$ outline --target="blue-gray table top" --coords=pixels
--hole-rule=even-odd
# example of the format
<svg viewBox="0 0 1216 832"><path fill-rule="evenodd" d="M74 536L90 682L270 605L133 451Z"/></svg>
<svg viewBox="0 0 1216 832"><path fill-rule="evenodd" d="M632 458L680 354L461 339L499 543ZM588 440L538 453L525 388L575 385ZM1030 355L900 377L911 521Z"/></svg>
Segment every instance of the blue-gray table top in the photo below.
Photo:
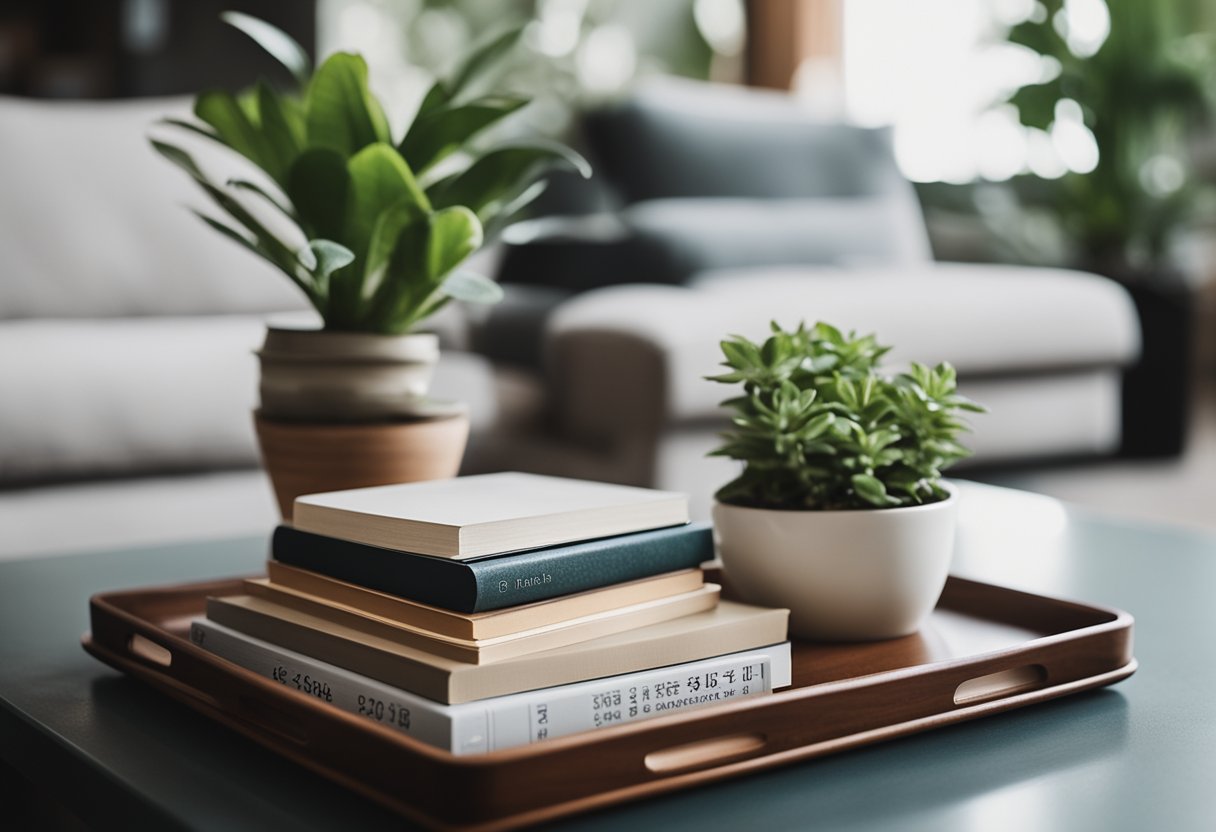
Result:
<svg viewBox="0 0 1216 832"><path fill-rule="evenodd" d="M982 486L964 486L955 574L1121 608L1135 614L1138 674L1114 687L928 733L580 817L555 825L562 830L663 829L667 832L740 829L945 830L1216 830L1216 534L1128 523L1064 506L1047 498ZM78 645L87 624L87 598L98 591L259 572L267 552L265 539L187 544L0 563L0 758L46 789L87 823L107 828L262 829L402 829L404 822L373 804L279 757L92 659Z"/></svg>

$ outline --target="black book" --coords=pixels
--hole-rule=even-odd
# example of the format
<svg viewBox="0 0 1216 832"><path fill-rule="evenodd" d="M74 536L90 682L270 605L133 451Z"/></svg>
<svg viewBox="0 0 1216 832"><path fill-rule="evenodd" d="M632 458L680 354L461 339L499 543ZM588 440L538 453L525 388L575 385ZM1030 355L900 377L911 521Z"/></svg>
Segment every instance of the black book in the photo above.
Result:
<svg viewBox="0 0 1216 832"><path fill-rule="evenodd" d="M278 561L347 582L422 603L463 613L475 613L538 601L696 566L714 558L711 527L707 524L688 524L679 526L467 560L457 560L392 550L306 532L286 526L277 527L272 540L273 557Z"/></svg>

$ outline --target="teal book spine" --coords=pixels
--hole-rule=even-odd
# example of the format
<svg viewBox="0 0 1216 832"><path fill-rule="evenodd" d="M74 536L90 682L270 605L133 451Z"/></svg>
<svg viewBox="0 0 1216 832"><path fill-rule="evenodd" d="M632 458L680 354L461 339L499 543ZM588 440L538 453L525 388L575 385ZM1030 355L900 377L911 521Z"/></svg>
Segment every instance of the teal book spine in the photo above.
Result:
<svg viewBox="0 0 1216 832"><path fill-rule="evenodd" d="M514 606L696 566L714 557L711 527L706 524L695 524L589 541L466 562L475 574L479 611Z"/></svg>
<svg viewBox="0 0 1216 832"><path fill-rule="evenodd" d="M685 525L462 561L403 552L312 534L281 525L276 531L272 543L273 556L279 561L348 582L426 604L465 613L473 613L515 606L688 568L694 568L714 557L711 527L707 523Z"/></svg>

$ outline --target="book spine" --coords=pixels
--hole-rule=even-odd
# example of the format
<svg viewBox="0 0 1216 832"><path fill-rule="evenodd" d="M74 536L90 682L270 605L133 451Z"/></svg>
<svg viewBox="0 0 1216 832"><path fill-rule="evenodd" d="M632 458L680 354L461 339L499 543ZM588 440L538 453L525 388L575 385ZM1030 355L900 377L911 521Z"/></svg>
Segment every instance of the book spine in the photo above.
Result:
<svg viewBox="0 0 1216 832"><path fill-rule="evenodd" d="M492 729L492 750L539 742L583 731L643 720L696 708L771 692L775 673L772 654L753 651L620 676L501 697L495 701L489 716Z"/></svg>
<svg viewBox="0 0 1216 832"><path fill-rule="evenodd" d="M204 618L192 622L191 637L197 645L242 667L351 713L461 756L530 744L582 731L650 718L706 705L767 693L788 681L790 670L789 644L785 644L658 669L456 705L444 705L224 627Z"/></svg>
<svg viewBox="0 0 1216 832"><path fill-rule="evenodd" d="M601 539L575 544L465 562L476 581L475 612L495 610L620 583L670 571L696 567L714 557L712 531L707 525L697 524L674 528Z"/></svg>
<svg viewBox="0 0 1216 832"><path fill-rule="evenodd" d="M478 591L473 573L464 562L395 551L297 530L287 526L279 526L272 537L272 555L280 562L411 600L467 614L475 611Z"/></svg>
<svg viewBox="0 0 1216 832"><path fill-rule="evenodd" d="M693 524L471 560L459 561L391 550L327 537L281 525L275 532L272 545L275 560L386 593L464 613L484 612L557 597L681 569L694 568L714 557L712 531L708 524Z"/></svg>
<svg viewBox="0 0 1216 832"><path fill-rule="evenodd" d="M486 750L487 730L485 714L467 713L452 715L452 708L302 654L244 634L206 619L192 621L190 635L193 643L246 669L346 711L413 737L427 744L457 753L475 753Z"/></svg>

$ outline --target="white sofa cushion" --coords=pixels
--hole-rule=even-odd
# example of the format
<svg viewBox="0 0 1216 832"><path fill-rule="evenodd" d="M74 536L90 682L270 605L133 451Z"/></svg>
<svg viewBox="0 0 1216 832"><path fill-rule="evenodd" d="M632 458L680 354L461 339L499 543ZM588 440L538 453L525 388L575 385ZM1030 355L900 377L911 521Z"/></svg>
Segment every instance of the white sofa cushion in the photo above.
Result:
<svg viewBox="0 0 1216 832"><path fill-rule="evenodd" d="M231 468L257 465L258 458L251 413L257 402L257 361L254 353L264 335L264 324L258 316L197 316L170 318L0 321L0 452L0 484L158 471ZM467 402L475 432L488 429L500 419L498 387L490 364L478 355L444 350L430 391L436 397Z"/></svg>
<svg viewBox="0 0 1216 832"><path fill-rule="evenodd" d="M1134 361L1139 353L1139 327L1131 299L1119 285L1097 276L1067 270L951 264L918 267L846 268L814 267L747 269L704 273L689 287L634 285L601 289L581 295L559 309L550 323L548 350L562 422L577 436L616 436L635 428L655 430L665 424L720 417L718 403L729 391L702 378L719 370L719 341L732 332L763 339L773 318L787 326L823 320L845 329L876 333L882 342L896 346L885 362L893 368L912 360L933 364L946 359L958 368L961 378L1052 373L1091 368L1124 366ZM636 389L657 392L657 410L639 409Z"/></svg>
<svg viewBox="0 0 1216 832"><path fill-rule="evenodd" d="M11 490L0 493L0 560L120 549L176 542L267 536L280 518L269 481L260 470L236 471L67 483Z"/></svg>
<svg viewBox="0 0 1216 832"><path fill-rule="evenodd" d="M167 114L189 117L188 98L87 102L40 101L0 97L0 275L0 318L117 316L263 312L303 308L303 297L281 273L204 225L186 206L212 209L206 197L187 176L152 150L147 137L155 122ZM248 175L253 166L228 151L188 137L183 140L222 181L234 174Z"/></svg>

